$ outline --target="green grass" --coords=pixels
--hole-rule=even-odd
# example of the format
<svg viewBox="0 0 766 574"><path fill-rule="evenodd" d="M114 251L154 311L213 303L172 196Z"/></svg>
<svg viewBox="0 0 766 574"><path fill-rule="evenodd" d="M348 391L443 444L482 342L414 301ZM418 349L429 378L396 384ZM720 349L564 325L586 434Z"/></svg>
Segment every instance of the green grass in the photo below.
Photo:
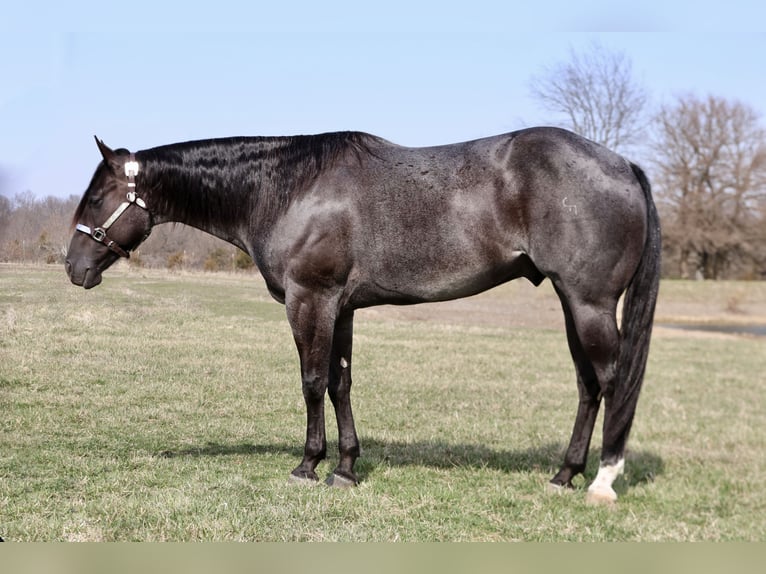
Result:
<svg viewBox="0 0 766 574"><path fill-rule="evenodd" d="M356 465L363 482L351 490L291 486L286 477L301 457L305 418L296 353L282 307L270 300L260 279L249 276L192 275L116 270L106 273L103 285L89 292L69 285L61 267L0 267L0 535L7 540L154 540L385 541L532 540L539 541L766 540L766 502L760 478L766 474L766 410L762 396L766 357L762 338L657 337L653 343L648 373L629 446L626 474L614 485L621 499L613 509L585 505L585 486L596 472L600 434L595 435L588 472L574 492L561 496L547 494L544 487L559 465L574 417L577 390L564 336L560 331L445 323L439 324L359 316L356 325L353 403L364 454ZM334 418L328 402L329 459L318 468L327 475L337 460Z"/></svg>

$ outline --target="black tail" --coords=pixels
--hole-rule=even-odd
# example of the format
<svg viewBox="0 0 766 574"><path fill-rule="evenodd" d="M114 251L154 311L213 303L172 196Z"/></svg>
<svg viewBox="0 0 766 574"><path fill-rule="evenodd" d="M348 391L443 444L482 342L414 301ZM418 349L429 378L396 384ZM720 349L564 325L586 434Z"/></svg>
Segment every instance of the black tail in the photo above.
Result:
<svg viewBox="0 0 766 574"><path fill-rule="evenodd" d="M633 164L631 166L643 190L647 208L647 235L643 253L637 269L625 294L622 312L621 339L617 371L613 416L624 424L617 424L623 436L617 438L617 442L624 445L631 427L637 401L641 388L648 356L655 309L659 288L661 256L661 237L659 217L652 197L650 183L641 168Z"/></svg>

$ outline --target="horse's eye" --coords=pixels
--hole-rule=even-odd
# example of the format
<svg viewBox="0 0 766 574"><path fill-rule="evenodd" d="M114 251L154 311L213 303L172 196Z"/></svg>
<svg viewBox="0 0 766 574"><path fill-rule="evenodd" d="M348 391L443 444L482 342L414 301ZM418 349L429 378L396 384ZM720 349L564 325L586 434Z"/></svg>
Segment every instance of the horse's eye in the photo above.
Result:
<svg viewBox="0 0 766 574"><path fill-rule="evenodd" d="M100 206L103 202L103 197L101 196L92 196L89 200L89 205L94 208L96 208Z"/></svg>

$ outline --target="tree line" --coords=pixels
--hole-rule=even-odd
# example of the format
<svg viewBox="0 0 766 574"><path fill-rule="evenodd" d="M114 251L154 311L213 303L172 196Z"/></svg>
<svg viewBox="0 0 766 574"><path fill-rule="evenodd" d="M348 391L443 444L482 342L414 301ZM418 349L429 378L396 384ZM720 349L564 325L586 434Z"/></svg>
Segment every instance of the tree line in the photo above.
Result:
<svg viewBox="0 0 766 574"><path fill-rule="evenodd" d="M0 195L0 262L29 262L55 264L63 264L72 231L72 216L81 198L73 195L66 199L53 197L37 198L29 191L10 198ZM249 256L233 246L203 232L181 224L158 225L149 237L130 257L130 265L174 269L192 268L213 271L246 271L253 268L253 262Z"/></svg>
<svg viewBox="0 0 766 574"><path fill-rule="evenodd" d="M608 50L596 44L581 52L571 51L568 59L546 69L530 80L530 93L551 115L551 124L564 126L642 163L650 178L661 217L663 236L663 276L668 277L721 279L766 279L766 133L757 110L742 102L711 95L686 94L652 107L649 91L635 80L630 59L623 53ZM71 216L80 198L37 198L28 191L10 198L0 195L0 261L28 261L62 263L71 232ZM215 238L182 225L159 226L131 259L133 265L239 270L252 268L251 258L239 250Z"/></svg>
<svg viewBox="0 0 766 574"><path fill-rule="evenodd" d="M766 131L756 110L743 102L710 95L684 94L653 108L648 90L635 80L630 60L624 53L611 51L595 43L583 52L572 51L568 60L554 65L533 78L530 83L531 94L565 126L599 143L640 160L649 175L660 214L663 234L663 275L667 277L721 279L726 278L766 279Z"/></svg>

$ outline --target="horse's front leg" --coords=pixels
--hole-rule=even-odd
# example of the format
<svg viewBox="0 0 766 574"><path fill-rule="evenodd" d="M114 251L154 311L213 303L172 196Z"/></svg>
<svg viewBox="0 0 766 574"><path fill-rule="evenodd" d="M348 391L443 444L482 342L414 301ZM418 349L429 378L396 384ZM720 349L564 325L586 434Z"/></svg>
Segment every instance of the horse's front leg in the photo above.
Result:
<svg viewBox="0 0 766 574"><path fill-rule="evenodd" d="M330 367L329 394L335 410L338 428L340 457L338 465L327 480L328 485L339 487L345 487L352 486L358 483L358 479L353 470L354 464L360 453L359 443L355 428L350 399L350 392L352 383L351 374L352 341L353 335L353 311L342 314L337 321L333 341L333 348Z"/></svg>
<svg viewBox="0 0 766 574"><path fill-rule="evenodd" d="M287 315L294 336L300 359L303 393L307 411L307 422L306 439L302 463L291 472L291 480L300 481L318 481L315 468L326 455L326 443L324 409L324 399L328 386L330 364L336 309L335 299L328 297L323 297L301 289L297 289L286 298Z"/></svg>

